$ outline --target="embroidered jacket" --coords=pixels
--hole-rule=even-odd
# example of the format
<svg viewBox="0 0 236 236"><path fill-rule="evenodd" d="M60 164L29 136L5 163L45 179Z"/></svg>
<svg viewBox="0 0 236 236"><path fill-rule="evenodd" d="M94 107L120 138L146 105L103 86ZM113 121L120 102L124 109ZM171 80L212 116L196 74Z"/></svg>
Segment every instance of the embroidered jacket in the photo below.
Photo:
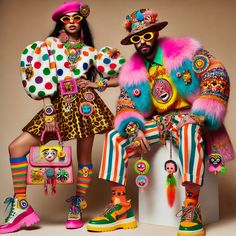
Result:
<svg viewBox="0 0 236 236"><path fill-rule="evenodd" d="M84 45L80 51L80 54L74 70L70 70L70 64L68 60L68 51L60 41L58 38L50 37L43 41L38 41L28 46L22 51L20 69L23 86L27 94L34 99L41 99L46 96L53 96L56 94L59 82L68 78L77 78L86 76L86 73L92 65L96 67L98 71L102 76L107 77L113 76L118 73L125 60L117 52L116 57L111 56L113 49L109 47L104 47L98 52L95 48Z"/></svg>
<svg viewBox="0 0 236 236"><path fill-rule="evenodd" d="M221 149L224 154L224 159L228 160L233 158L233 149L228 136L222 124L226 113L229 94L229 89L230 85L228 75L223 65L215 58L202 48L201 44L193 38L160 38L159 45L163 54L163 60L169 76L177 90L178 94L191 105L190 113L205 117L205 126L210 132L214 132L214 137L210 134L207 139L209 143L217 145L217 149ZM121 89L121 94L118 101L117 108L117 112L114 123L116 128L122 136L126 137L125 129L128 123L132 121L137 123L143 131L145 119L153 117L153 103L151 98L151 94L148 77L148 72L142 57L135 53L125 64L122 68L119 77L119 81Z"/></svg>

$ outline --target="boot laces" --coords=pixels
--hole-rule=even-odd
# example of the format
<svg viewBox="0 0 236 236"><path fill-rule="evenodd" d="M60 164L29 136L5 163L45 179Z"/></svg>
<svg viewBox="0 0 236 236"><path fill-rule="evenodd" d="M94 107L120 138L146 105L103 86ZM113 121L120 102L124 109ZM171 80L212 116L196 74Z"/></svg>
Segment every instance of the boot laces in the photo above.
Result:
<svg viewBox="0 0 236 236"><path fill-rule="evenodd" d="M7 197L4 202L4 204L7 204L5 211L7 211L7 210L10 206L10 209L8 215L5 220L5 224L6 223L14 216L16 212L15 211L15 203L14 198L10 197Z"/></svg>
<svg viewBox="0 0 236 236"><path fill-rule="evenodd" d="M192 222L194 218L194 214L197 214L195 215L199 216L199 211L198 206L199 205L195 206L190 205L190 206L185 207L179 211L176 215L178 217L182 217L183 221L187 221Z"/></svg>
<svg viewBox="0 0 236 236"><path fill-rule="evenodd" d="M112 203L109 203L106 207L103 213L103 215L110 214L112 211L113 213L113 211L116 207L116 205Z"/></svg>
<svg viewBox="0 0 236 236"><path fill-rule="evenodd" d="M73 214L80 214L81 212L81 208L80 203L84 200L79 196L74 196L70 197L70 198L66 200L66 202L71 203L70 212Z"/></svg>

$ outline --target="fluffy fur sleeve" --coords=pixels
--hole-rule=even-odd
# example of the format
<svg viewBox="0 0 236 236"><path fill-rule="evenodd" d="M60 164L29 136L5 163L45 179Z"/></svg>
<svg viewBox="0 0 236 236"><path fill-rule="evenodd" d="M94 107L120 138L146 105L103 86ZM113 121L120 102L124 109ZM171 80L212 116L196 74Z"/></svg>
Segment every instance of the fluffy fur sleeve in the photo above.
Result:
<svg viewBox="0 0 236 236"><path fill-rule="evenodd" d="M226 113L228 99L229 97L230 84L228 75L222 63L217 60L205 50L202 49L197 51L197 52L193 59L193 69L197 74L200 81L200 96L193 102L192 107L192 113L201 116L205 117L205 123L208 128L213 130L217 129L221 126Z"/></svg>

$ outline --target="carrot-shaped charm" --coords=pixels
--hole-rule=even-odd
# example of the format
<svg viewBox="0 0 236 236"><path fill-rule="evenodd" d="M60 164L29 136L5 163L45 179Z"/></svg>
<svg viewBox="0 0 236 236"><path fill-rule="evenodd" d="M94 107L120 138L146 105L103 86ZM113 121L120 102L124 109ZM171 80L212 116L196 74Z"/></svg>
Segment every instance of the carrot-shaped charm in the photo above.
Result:
<svg viewBox="0 0 236 236"><path fill-rule="evenodd" d="M165 169L168 173L167 180L166 178L167 190L167 197L168 203L170 207L173 207L175 201L176 193L176 188L177 184L176 179L174 175L174 174L177 170L177 166L175 162L172 160L168 160L165 164Z"/></svg>

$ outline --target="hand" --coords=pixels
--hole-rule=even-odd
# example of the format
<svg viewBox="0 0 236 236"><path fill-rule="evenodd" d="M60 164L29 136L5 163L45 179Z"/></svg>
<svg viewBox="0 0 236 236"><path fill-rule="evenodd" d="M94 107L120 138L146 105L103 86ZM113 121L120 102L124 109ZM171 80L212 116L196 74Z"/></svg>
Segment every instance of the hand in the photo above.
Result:
<svg viewBox="0 0 236 236"><path fill-rule="evenodd" d="M146 153L151 150L151 148L148 141L145 136L143 132L144 131L138 130L138 134L136 138L134 139L140 143L140 147L139 151L143 152L141 153Z"/></svg>
<svg viewBox="0 0 236 236"><path fill-rule="evenodd" d="M82 79L78 79L76 82L79 87L82 88L92 88L97 89L98 87L97 83L89 81L90 80Z"/></svg>

